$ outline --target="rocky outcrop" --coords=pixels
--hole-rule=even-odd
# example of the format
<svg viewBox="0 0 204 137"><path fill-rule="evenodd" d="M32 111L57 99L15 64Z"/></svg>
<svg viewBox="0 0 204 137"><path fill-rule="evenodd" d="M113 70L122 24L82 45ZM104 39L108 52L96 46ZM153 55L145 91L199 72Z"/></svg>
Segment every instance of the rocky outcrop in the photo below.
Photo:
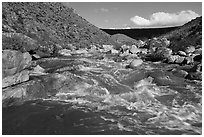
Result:
<svg viewBox="0 0 204 137"><path fill-rule="evenodd" d="M9 76L13 75L27 68L31 65L31 61L32 59L29 53L28 52L24 53L19 52L21 51L9 50L3 50L2 53L2 76L3 78Z"/></svg>

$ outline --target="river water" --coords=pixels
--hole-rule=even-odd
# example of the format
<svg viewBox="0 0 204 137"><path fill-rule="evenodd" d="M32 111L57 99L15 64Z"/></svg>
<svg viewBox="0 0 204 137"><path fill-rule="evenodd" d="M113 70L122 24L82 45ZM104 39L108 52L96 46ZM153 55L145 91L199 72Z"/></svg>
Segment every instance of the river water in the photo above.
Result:
<svg viewBox="0 0 204 137"><path fill-rule="evenodd" d="M66 134L101 134L105 135L110 134L123 134L127 135L132 134L147 135L175 135L186 134L191 135L202 134L202 83L198 81L189 81L179 77L174 76L168 69L170 65L166 64L146 62L134 69L125 68L123 62L116 62L110 57L108 58L80 57L74 58L57 58L44 60L39 63L48 73L44 76L35 76L34 79L40 79L45 81L51 79L55 79L51 82L43 83L48 84L47 88L54 89L54 93L48 97L39 96L34 99L30 99L22 102L16 105L10 105L2 108L3 134Z"/></svg>

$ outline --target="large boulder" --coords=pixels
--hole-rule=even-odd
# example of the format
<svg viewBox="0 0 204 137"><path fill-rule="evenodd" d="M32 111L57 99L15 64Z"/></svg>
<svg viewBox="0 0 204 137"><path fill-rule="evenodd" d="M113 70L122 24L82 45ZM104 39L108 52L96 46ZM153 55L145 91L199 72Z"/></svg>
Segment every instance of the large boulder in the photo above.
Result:
<svg viewBox="0 0 204 137"><path fill-rule="evenodd" d="M31 62L32 58L28 52L24 53L19 52L21 51L9 50L3 50L2 53L2 75L3 79L4 77L13 75L21 71L26 68L28 68L31 64Z"/></svg>
<svg viewBox="0 0 204 137"><path fill-rule="evenodd" d="M15 75L5 77L4 79L3 77L2 84L3 89L4 88L9 86L18 84L29 80L29 71L28 70L24 70L20 72L15 74Z"/></svg>

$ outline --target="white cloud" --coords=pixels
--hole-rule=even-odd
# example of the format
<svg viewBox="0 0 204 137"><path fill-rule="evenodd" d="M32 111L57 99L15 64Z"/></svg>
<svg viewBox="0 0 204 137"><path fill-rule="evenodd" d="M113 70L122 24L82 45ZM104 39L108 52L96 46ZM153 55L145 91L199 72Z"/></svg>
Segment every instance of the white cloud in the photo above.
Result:
<svg viewBox="0 0 204 137"><path fill-rule="evenodd" d="M182 25L195 18L200 16L200 15L190 10L185 10L187 11L182 11L178 13L169 13L161 12L153 13L150 17L150 19L146 19L139 16L135 16L129 19L137 25L140 26L169 26L178 25Z"/></svg>
<svg viewBox="0 0 204 137"><path fill-rule="evenodd" d="M109 12L109 10L105 8L101 8L100 11L103 12Z"/></svg>

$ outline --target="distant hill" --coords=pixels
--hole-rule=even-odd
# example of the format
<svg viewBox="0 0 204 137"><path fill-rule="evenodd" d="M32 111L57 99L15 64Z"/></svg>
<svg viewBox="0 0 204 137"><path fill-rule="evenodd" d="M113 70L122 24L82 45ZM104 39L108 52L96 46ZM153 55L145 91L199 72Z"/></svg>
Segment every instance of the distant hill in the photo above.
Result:
<svg viewBox="0 0 204 137"><path fill-rule="evenodd" d="M171 41L171 45L170 46L174 51L183 50L188 46L190 46L191 45L196 47L197 48L202 47L202 17L196 17L198 18L194 19L187 23L182 26L181 26L173 31L170 32L166 34L159 36L161 37L165 37Z"/></svg>
<svg viewBox="0 0 204 137"><path fill-rule="evenodd" d="M132 45L137 43L137 40L134 39L127 36L123 34L115 34L110 37L115 41L119 43L128 45Z"/></svg>
<svg viewBox="0 0 204 137"><path fill-rule="evenodd" d="M123 34L128 36L134 39L138 39L136 40L142 39L140 40L149 39L155 37L157 37L163 34L165 34L169 32L178 28L179 27L169 27L165 28L149 28L133 29L100 29L111 35L118 34Z"/></svg>
<svg viewBox="0 0 204 137"><path fill-rule="evenodd" d="M55 48L60 46L66 48L71 44L78 48L88 47L92 44L99 46L103 44L111 44L115 45L116 43L111 39L110 35L106 33L90 23L74 12L74 9L65 6L61 3L25 2L2 2L2 30L3 36L2 45L3 49L8 49L25 50L25 47L21 47L22 45L26 46L30 46L33 51L40 51L49 55L55 53Z"/></svg>

